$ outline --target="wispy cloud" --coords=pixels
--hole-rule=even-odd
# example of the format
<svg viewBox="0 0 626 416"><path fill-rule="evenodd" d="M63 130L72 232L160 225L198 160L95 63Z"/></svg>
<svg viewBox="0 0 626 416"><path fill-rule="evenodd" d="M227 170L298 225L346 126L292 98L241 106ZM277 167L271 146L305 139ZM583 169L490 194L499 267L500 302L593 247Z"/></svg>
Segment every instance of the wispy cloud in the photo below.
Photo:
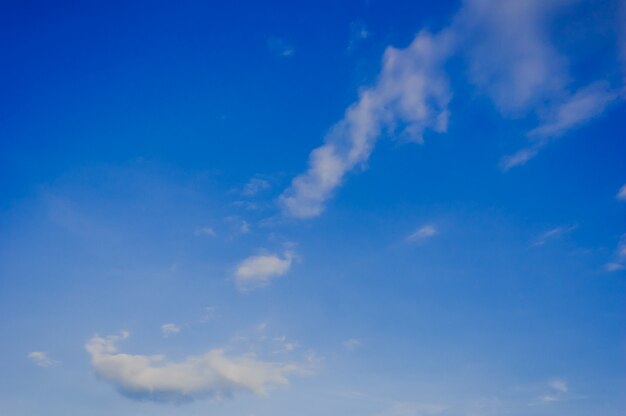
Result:
<svg viewBox="0 0 626 416"><path fill-rule="evenodd" d="M279 56L284 58L288 58L293 56L295 52L295 48L288 40L273 36L269 36L266 41L267 45L271 52Z"/></svg>
<svg viewBox="0 0 626 416"><path fill-rule="evenodd" d="M247 290L267 285L274 279L285 275L290 269L296 254L291 251L285 251L282 255L274 254L266 254L251 256L245 259L236 266L235 275L237 286L242 290Z"/></svg>
<svg viewBox="0 0 626 416"><path fill-rule="evenodd" d="M228 356L224 350L214 349L198 356L191 356L179 362L170 361L163 355L149 355L127 354L118 351L117 343L128 337L129 333L125 332L118 336L110 336L106 337L94 336L84 345L91 358L92 367L100 378L114 385L120 393L131 399L180 403L202 398L210 398L219 399L231 397L234 393L249 392L263 396L272 388L289 384L288 375L299 372L300 368L297 364L265 362L257 359L251 354L236 357Z"/></svg>
<svg viewBox="0 0 626 416"><path fill-rule="evenodd" d="M258 177L253 177L246 183L241 191L241 195L248 197L253 196L264 190L270 189L270 184L268 181Z"/></svg>
<svg viewBox="0 0 626 416"><path fill-rule="evenodd" d="M514 115L525 111L558 92L563 88L567 75L566 61L554 48L549 41L547 21L566 0L531 0L527 1L507 0L492 1L484 0L468 0L455 20L454 25L469 63L471 81L492 99L501 112Z"/></svg>
<svg viewBox="0 0 626 416"><path fill-rule="evenodd" d="M553 379L547 383L547 387L549 391L541 397L541 401L545 403L555 402L559 401L568 400L566 393L569 391L568 382L562 379Z"/></svg>
<svg viewBox="0 0 626 416"><path fill-rule="evenodd" d="M348 52L352 51L358 44L367 39L371 35L367 28L364 22L360 20L357 20L350 23L350 38L348 44Z"/></svg>
<svg viewBox="0 0 626 416"><path fill-rule="evenodd" d="M337 187L341 185L347 173L366 163L383 129L392 130L400 129L400 136L418 142L423 140L423 132L428 128L442 133L447 130L448 112L447 106L451 96L447 79L441 68L449 53L451 40L449 34L432 35L427 32L421 32L406 49L388 47L383 58L383 66L375 86L361 90L358 100L347 109L342 120L333 126L325 139L325 143L310 154L308 170L296 177L279 198L284 214L298 218L312 218L322 213L325 204Z"/></svg>
<svg viewBox="0 0 626 416"><path fill-rule="evenodd" d="M626 269L626 234L621 236L613 256L613 260L605 265L606 270L610 272L620 271Z"/></svg>
<svg viewBox="0 0 626 416"><path fill-rule="evenodd" d="M524 164L538 154L539 150L548 143L549 139L560 136L570 129L582 125L600 114L621 95L611 90L606 82L597 82L579 90L553 107L544 118L542 124L528 133L528 137L533 141L530 147L521 150L512 155L503 158L501 164L504 171Z"/></svg>
<svg viewBox="0 0 626 416"><path fill-rule="evenodd" d="M290 353L296 350L300 345L298 341L291 340L287 336L283 335L284 336L273 337L272 340L276 346L273 352L282 354L286 353Z"/></svg>
<svg viewBox="0 0 626 416"><path fill-rule="evenodd" d="M225 221L228 223L231 230L229 239L230 238L232 239L238 236L249 234L251 231L251 227L249 222L242 218L235 215L225 217Z"/></svg>
<svg viewBox="0 0 626 416"><path fill-rule="evenodd" d="M626 201L626 184L624 184L617 193L616 198L621 201Z"/></svg>
<svg viewBox="0 0 626 416"><path fill-rule="evenodd" d="M358 339L354 338L353 338L345 340L341 343L342 347L348 351L353 351L358 349L362 347L362 341Z"/></svg>
<svg viewBox="0 0 626 416"><path fill-rule="evenodd" d="M570 89L571 78L568 68L568 60L558 52L551 42L549 34L549 22L566 7L574 4L573 0L532 0L528 1L506 0L499 1L479 0L469 0L459 14L454 24L459 34L459 43L466 53L470 67L470 78L475 85L489 96L503 115L514 117L532 113L540 118L540 125L527 133L531 142L529 146L502 158L500 165L503 171L525 164L539 153L549 140L585 123L602 113L611 104L622 96L605 81L597 81L577 89Z"/></svg>
<svg viewBox="0 0 626 416"><path fill-rule="evenodd" d="M161 332L164 337L167 337L173 334L179 333L181 330L179 326L173 323L166 323L161 325Z"/></svg>
<svg viewBox="0 0 626 416"><path fill-rule="evenodd" d="M60 362L51 358L46 352L38 351L34 351L29 353L28 353L27 357L35 364L41 367L45 368L60 364Z"/></svg>
<svg viewBox="0 0 626 416"><path fill-rule="evenodd" d="M379 137L386 132L421 144L425 130L446 132L449 118L448 105L452 95L445 66L452 56L463 56L469 63L469 80L491 99L504 116L514 117L531 114L540 120L539 125L528 133L530 145L500 162L503 171L525 164L538 153L548 140L599 115L613 102L624 95L612 90L608 83L600 81L578 88L571 88L567 59L559 54L550 40L548 23L562 9L573 2L569 0L499 0L467 0L449 26L436 34L420 31L408 47L402 49L388 47L384 53L381 70L374 85L360 90L359 99L347 108L342 119L331 128L322 145L311 152L306 171L296 176L278 200L286 217L311 218L321 214L327 202L349 173L365 166Z"/></svg>
<svg viewBox="0 0 626 416"><path fill-rule="evenodd" d="M213 228L208 226L203 227L199 228L195 231L195 234L199 236L203 236L216 237L217 235Z"/></svg>
<svg viewBox="0 0 626 416"><path fill-rule="evenodd" d="M412 242L422 242L435 236L438 234L438 230L435 225L431 224L427 224L422 226L417 229L407 237L407 241Z"/></svg>
<svg viewBox="0 0 626 416"><path fill-rule="evenodd" d="M532 245L536 247L539 246L545 245L549 240L561 237L562 236L573 231L577 228L576 224L568 226L561 226L553 228L541 234L535 241Z"/></svg>

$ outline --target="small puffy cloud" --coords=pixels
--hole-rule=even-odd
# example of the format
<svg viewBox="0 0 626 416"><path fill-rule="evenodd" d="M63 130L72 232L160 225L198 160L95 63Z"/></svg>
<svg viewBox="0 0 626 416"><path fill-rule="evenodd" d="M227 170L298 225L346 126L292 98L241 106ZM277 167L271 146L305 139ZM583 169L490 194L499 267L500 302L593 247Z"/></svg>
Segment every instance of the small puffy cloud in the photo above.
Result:
<svg viewBox="0 0 626 416"><path fill-rule="evenodd" d="M616 196L617 199L621 201L626 201L626 184L621 187Z"/></svg>
<svg viewBox="0 0 626 416"><path fill-rule="evenodd" d="M429 224L421 227L416 230L411 234L407 237L407 241L412 242L421 242L433 237L438 234L438 230L437 230L436 226L432 225L433 224Z"/></svg>
<svg viewBox="0 0 626 416"><path fill-rule="evenodd" d="M295 49L292 44L288 41L284 39L273 36L269 36L266 41L267 45L271 52L281 57L286 58L292 57L295 53Z"/></svg>
<svg viewBox="0 0 626 416"><path fill-rule="evenodd" d="M552 239L558 238L576 229L578 225L571 225L569 226L562 226L553 228L547 231L540 235L532 245L533 246L542 246L548 241Z"/></svg>
<svg viewBox="0 0 626 416"><path fill-rule="evenodd" d="M245 259L238 264L235 271L235 276L236 282L239 288L244 290L267 285L272 280L286 274L291 268L295 255L292 251L286 251L282 256L275 254L266 254L251 256Z"/></svg>
<svg viewBox="0 0 626 416"><path fill-rule="evenodd" d="M41 367L45 368L56 365L60 364L60 362L50 358L46 352L38 351L35 351L28 353L27 357L35 364Z"/></svg>
<svg viewBox="0 0 626 416"><path fill-rule="evenodd" d="M173 334L179 333L181 330L179 326L173 323L166 323L161 325L161 332L164 337L166 337Z"/></svg>
<svg viewBox="0 0 626 416"><path fill-rule="evenodd" d="M126 332L119 336L93 337L86 343L85 347L91 358L91 364L95 372L101 379L114 385L121 394L132 399L165 402L182 403L202 398L222 399L230 397L237 393L249 392L262 396L275 387L289 384L288 375L300 371L300 367L295 364L266 362L258 360L251 354L234 357L228 356L222 349L214 349L197 356L191 356L181 361L170 361L163 355L150 355L126 354L118 351L117 343L130 335Z"/></svg>
<svg viewBox="0 0 626 416"><path fill-rule="evenodd" d="M246 183L241 191L241 195L249 197L253 196L257 194L262 191L270 188L270 183L263 179L257 177L253 177L255 178L250 179L248 183Z"/></svg>
<svg viewBox="0 0 626 416"><path fill-rule="evenodd" d="M362 347L362 343L360 340L355 338L351 338L344 341L341 344L343 348L349 351L353 351Z"/></svg>

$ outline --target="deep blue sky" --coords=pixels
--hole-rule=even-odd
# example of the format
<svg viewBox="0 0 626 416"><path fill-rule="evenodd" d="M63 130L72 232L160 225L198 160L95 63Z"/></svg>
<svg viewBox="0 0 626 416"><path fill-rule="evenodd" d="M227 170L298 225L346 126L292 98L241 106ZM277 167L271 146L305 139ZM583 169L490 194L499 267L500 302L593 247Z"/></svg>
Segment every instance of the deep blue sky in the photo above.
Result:
<svg viewBox="0 0 626 416"><path fill-rule="evenodd" d="M624 410L626 257L626 26L626 3L615 0L488 1L442 2L373 0L334 2L112 2L101 4L7 1L0 4L0 322L0 367L7 376L0 383L0 413L13 415L279 415L450 416L619 415Z"/></svg>

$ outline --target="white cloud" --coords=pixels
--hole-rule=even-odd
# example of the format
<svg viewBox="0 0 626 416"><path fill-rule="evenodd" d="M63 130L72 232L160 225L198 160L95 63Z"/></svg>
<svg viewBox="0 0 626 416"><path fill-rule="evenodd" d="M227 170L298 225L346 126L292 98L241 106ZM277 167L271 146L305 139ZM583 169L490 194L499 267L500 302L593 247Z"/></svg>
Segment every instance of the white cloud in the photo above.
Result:
<svg viewBox="0 0 626 416"><path fill-rule="evenodd" d="M263 396L273 387L289 384L288 374L301 371L299 366L294 364L264 362L258 360L251 354L235 357L228 357L223 349L214 349L198 356L191 356L179 362L172 362L162 355L147 355L127 354L118 352L117 342L126 338L130 335L125 331L121 336L93 337L87 342L85 347L91 357L92 367L100 378L114 385L121 394L133 399L180 403L201 398L209 398L220 399L229 397L238 392L250 392Z"/></svg>
<svg viewBox="0 0 626 416"><path fill-rule="evenodd" d="M616 197L617 199L622 201L626 201L626 184L624 184L620 189L617 194Z"/></svg>
<svg viewBox="0 0 626 416"><path fill-rule="evenodd" d="M41 367L45 368L56 365L60 364L60 362L49 357L47 353L40 351L35 351L28 353L27 357L35 364Z"/></svg>
<svg viewBox="0 0 626 416"><path fill-rule="evenodd" d="M551 15L561 6L571 3L571 0L528 0L524 1L512 0L468 0L455 20L454 26L459 38L459 42L469 59L471 81L482 91L486 92L503 113L516 114L525 111L561 91L567 78L566 60L552 46L549 40L547 22Z"/></svg>
<svg viewBox="0 0 626 416"><path fill-rule="evenodd" d="M349 351L353 351L360 348L362 346L362 342L359 339L353 338L346 340L342 342L342 347L347 350Z"/></svg>
<svg viewBox="0 0 626 416"><path fill-rule="evenodd" d="M447 33L436 35L421 31L406 49L388 47L383 58L383 65L375 86L361 91L358 100L347 109L342 120L333 126L327 135L324 144L311 152L307 171L296 177L279 198L284 214L298 218L308 218L318 216L324 209L325 203L344 179L347 173L365 164L369 158L376 141L384 129L391 130L401 129L400 136L412 141L421 142L423 132L428 128L442 133L447 130L448 111L447 106L451 97L447 79L441 68L449 53L451 39Z"/></svg>
<svg viewBox="0 0 626 416"><path fill-rule="evenodd" d="M535 146L527 148L521 149L512 155L504 156L500 162L500 166L503 171L507 171L514 167L521 166L525 164L530 160L537 155L541 146Z"/></svg>
<svg viewBox="0 0 626 416"><path fill-rule="evenodd" d="M612 103L621 98L620 94L611 90L605 82L596 82L577 91L558 102L544 115L542 123L537 127L529 132L528 136L531 140L531 145L511 155L503 157L501 161L501 168L505 171L517 166L521 166L537 155L541 149L553 138L560 136L570 129L583 125L604 112Z"/></svg>
<svg viewBox="0 0 626 416"><path fill-rule="evenodd" d="M459 43L466 50L470 65L470 78L480 90L486 92L503 114L516 116L532 112L538 115L542 122L528 133L531 143L528 147L501 159L501 166L504 171L524 164L537 155L541 148L547 144L548 139L560 136L570 129L579 126L602 113L610 104L621 96L605 82L594 82L573 92L567 87L571 80L568 69L568 61L556 51L549 39L549 21L561 10L574 4L576 0L529 0L525 1L509 0L494 1L488 0L469 0L455 21L456 31L461 33Z"/></svg>
<svg viewBox="0 0 626 416"><path fill-rule="evenodd" d="M240 289L244 290L267 285L271 280L284 275L289 271L295 257L294 253L290 251L286 251L282 256L275 254L267 254L252 256L245 259L237 265L235 272L236 283Z"/></svg>
<svg viewBox="0 0 626 416"><path fill-rule="evenodd" d="M523 165L538 154L539 150L547 144L549 139L557 137L569 130L585 123L602 113L607 107L618 99L620 95L609 88L608 84L604 82L596 82L579 90L573 94L568 95L552 107L543 118L543 122L537 127L529 132L528 136L532 142L530 146L502 159L501 164L502 169L506 171L514 167Z"/></svg>
<svg viewBox="0 0 626 416"><path fill-rule="evenodd" d="M557 13L573 4L576 0L467 0L451 25L434 35L421 31L409 46L403 49L390 47L385 51L381 70L375 85L361 90L357 101L348 107L342 119L329 130L323 145L311 151L307 170L296 177L278 199L284 215L297 218L310 218L320 215L335 191L343 182L348 173L363 167L367 162L378 138L384 132L394 133L400 127L400 136L421 143L423 131L430 129L439 132L446 132L449 117L448 104L452 96L444 67L451 57L462 53L469 61L469 79L482 92L491 98L501 113L508 116L521 116L531 113L539 118L541 124L529 133L531 145L500 161L503 170L522 165L535 156L551 137L556 137L600 114L608 105L619 97L605 82L595 82L577 90L570 88L571 79L566 58L560 55L550 41L549 24Z"/></svg>
<svg viewBox="0 0 626 416"><path fill-rule="evenodd" d="M173 334L179 333L181 330L179 326L173 323L166 323L161 325L161 331L162 335L166 337Z"/></svg>
<svg viewBox="0 0 626 416"><path fill-rule="evenodd" d="M431 224L420 227L407 237L408 242L419 242L424 241L438 234L438 230L435 226Z"/></svg>
<svg viewBox="0 0 626 416"><path fill-rule="evenodd" d="M529 132L529 137L534 138L541 138L557 136L563 134L563 132L574 127L582 124L602 113L608 105L618 98L619 94L611 90L606 82L596 82L577 91L552 108L543 124Z"/></svg>

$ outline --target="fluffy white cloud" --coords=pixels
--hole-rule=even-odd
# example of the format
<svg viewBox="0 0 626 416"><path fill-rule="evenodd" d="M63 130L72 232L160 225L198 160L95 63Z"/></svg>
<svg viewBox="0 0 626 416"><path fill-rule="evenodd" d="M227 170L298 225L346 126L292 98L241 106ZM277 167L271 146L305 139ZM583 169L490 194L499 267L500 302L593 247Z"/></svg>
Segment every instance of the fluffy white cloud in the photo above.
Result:
<svg viewBox="0 0 626 416"><path fill-rule="evenodd" d="M236 282L239 288L244 290L267 285L273 279L285 275L291 267L295 257L294 253L290 251L286 251L282 256L275 254L268 254L252 256L245 259L236 267L235 274Z"/></svg>
<svg viewBox="0 0 626 416"><path fill-rule="evenodd" d="M440 67L448 56L450 48L450 36L445 32L438 35L421 32L406 49L388 47L384 54L382 70L374 87L362 90L358 100L347 109L342 120L332 127L325 139L325 143L310 154L308 170L295 178L288 189L284 191L279 200L285 214L297 218L308 218L317 216L323 211L325 203L344 179L347 173L367 162L378 138L384 129L391 130L401 129L400 136L421 143L424 130L429 128L439 132L446 132L448 117L447 105L451 97L446 77Z"/></svg>
<svg viewBox="0 0 626 416"><path fill-rule="evenodd" d="M46 368L51 366L60 364L59 362L49 357L46 352L38 351L35 351L28 353L27 357L35 364L41 367Z"/></svg>
<svg viewBox="0 0 626 416"><path fill-rule="evenodd" d="M438 230L435 226L431 224L420 227L407 237L408 242L420 242L433 237L438 234Z"/></svg>
<svg viewBox="0 0 626 416"><path fill-rule="evenodd" d="M251 392L258 395L265 395L271 388L289 383L287 376L292 373L301 371L299 366L294 364L264 362L256 359L254 355L247 355L236 357L228 357L223 349L214 349L198 356L191 356L179 362L168 361L164 355L135 355L118 352L117 342L128 337L129 333L125 332L121 336L93 337L87 342L85 347L91 358L92 367L100 378L114 385L121 394L133 399L180 403L200 398L212 398L219 399L229 397L238 392Z"/></svg>
<svg viewBox="0 0 626 416"><path fill-rule="evenodd" d="M178 333L179 333L181 329L180 328L179 326L173 323L166 323L161 325L161 331L162 335L166 337L173 334Z"/></svg>

